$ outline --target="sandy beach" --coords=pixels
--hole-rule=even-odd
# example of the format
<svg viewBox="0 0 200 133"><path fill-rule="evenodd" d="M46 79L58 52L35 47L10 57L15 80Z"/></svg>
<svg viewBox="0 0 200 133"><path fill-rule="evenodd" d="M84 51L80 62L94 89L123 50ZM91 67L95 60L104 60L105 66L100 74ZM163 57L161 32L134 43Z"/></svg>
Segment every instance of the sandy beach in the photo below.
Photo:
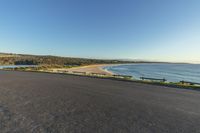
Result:
<svg viewBox="0 0 200 133"><path fill-rule="evenodd" d="M111 76L113 75L113 73L105 70L101 67L103 67L112 65L114 64L97 64L95 65L91 65L78 67L70 68L69 68L53 69L54 72L62 71L66 71L70 73L77 72L79 72L89 74L95 74L93 73L99 74Z"/></svg>

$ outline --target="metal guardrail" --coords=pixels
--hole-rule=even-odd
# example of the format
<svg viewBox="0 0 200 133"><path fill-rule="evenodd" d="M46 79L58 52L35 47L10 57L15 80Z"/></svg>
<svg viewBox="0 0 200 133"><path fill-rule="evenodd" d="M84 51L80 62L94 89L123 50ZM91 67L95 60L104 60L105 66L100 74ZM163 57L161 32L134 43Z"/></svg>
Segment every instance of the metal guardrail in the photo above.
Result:
<svg viewBox="0 0 200 133"><path fill-rule="evenodd" d="M128 78L132 78L132 76L126 75L112 75L115 77Z"/></svg>
<svg viewBox="0 0 200 133"><path fill-rule="evenodd" d="M96 73L91 73L89 74L95 75L106 76L106 74Z"/></svg>
<svg viewBox="0 0 200 133"><path fill-rule="evenodd" d="M58 72L63 73L67 73L69 71L63 70L58 70Z"/></svg>
<svg viewBox="0 0 200 133"><path fill-rule="evenodd" d="M85 72L73 71L71 71L75 74L88 74Z"/></svg>
<svg viewBox="0 0 200 133"><path fill-rule="evenodd" d="M157 81L165 82L168 81L164 78L162 79L156 78L150 78L144 77L140 77L140 79L144 80L148 80Z"/></svg>
<svg viewBox="0 0 200 133"><path fill-rule="evenodd" d="M196 85L200 85L200 83L193 82L185 81L180 81L180 83L185 84Z"/></svg>

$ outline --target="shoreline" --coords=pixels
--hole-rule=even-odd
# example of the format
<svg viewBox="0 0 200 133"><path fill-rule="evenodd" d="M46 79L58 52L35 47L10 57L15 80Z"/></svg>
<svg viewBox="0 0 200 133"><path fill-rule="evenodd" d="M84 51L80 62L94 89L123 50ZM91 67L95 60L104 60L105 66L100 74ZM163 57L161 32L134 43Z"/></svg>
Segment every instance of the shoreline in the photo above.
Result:
<svg viewBox="0 0 200 133"><path fill-rule="evenodd" d="M97 64L93 65L89 65L77 67L69 68L58 68L50 69L55 72L62 71L68 71L70 73L77 72L78 74L78 72L82 73L91 74L96 74L109 76L113 76L114 74L113 72L105 70L104 68L103 70L103 67L112 66L117 64Z"/></svg>
<svg viewBox="0 0 200 133"><path fill-rule="evenodd" d="M49 68L42 70L24 69L11 69L9 70L14 70L34 72L39 72L56 73L70 74L77 75L93 76L95 77L112 78L119 79L123 79L131 81L143 82L144 83L146 82L155 84L155 83L156 82L158 82L163 85L169 85L171 84L177 86L183 86L192 87L190 86L199 87L200 86L198 82L180 81L181 82L164 82L156 81L145 80L144 81L139 79L137 79L131 76L127 75L119 75L113 72L103 68L106 67L112 66L127 65L131 65L129 64L92 64L94 65L76 66L78 67L66 68Z"/></svg>
<svg viewBox="0 0 200 133"><path fill-rule="evenodd" d="M7 69L2 69L2 71L13 71L30 72L43 73L58 74L62 74L78 76L89 77L94 77L98 78L109 79L113 80L129 82L147 84L155 85L159 86L172 87L185 89L200 90L200 88L198 85L182 84L179 82L160 82L144 80L130 79L128 79L124 77L116 77L115 74L109 71L104 70L102 67L117 65L122 65L120 64L95 64L97 65L92 65L82 66L70 68L57 68L46 70L39 71L35 70L19 70ZM81 70L80 73L73 73L75 72L72 72L77 70ZM92 71L87 71L90 69L92 69ZM97 72L98 70L98 73L93 73L96 72ZM84 73L81 73L82 72Z"/></svg>

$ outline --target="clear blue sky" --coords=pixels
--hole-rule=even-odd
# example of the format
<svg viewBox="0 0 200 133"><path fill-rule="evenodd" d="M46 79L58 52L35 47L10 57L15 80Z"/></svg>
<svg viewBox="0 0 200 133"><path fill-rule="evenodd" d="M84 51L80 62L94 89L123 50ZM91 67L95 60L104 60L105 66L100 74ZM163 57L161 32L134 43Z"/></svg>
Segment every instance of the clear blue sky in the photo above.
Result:
<svg viewBox="0 0 200 133"><path fill-rule="evenodd" d="M28 53L29 54L42 54L79 57L102 58L142 59L148 60L175 61L181 61L200 62L200 0L0 0L0 52Z"/></svg>

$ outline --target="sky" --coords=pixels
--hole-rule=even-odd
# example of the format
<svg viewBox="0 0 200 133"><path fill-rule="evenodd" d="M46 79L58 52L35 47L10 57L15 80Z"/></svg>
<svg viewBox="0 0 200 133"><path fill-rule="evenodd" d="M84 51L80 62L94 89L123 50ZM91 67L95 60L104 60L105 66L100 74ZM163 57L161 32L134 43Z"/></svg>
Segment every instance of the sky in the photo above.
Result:
<svg viewBox="0 0 200 133"><path fill-rule="evenodd" d="M187 62L200 63L200 0L0 0L0 52L4 52L26 54L53 55L71 57L97 58L110 59L131 59L155 61Z"/></svg>

